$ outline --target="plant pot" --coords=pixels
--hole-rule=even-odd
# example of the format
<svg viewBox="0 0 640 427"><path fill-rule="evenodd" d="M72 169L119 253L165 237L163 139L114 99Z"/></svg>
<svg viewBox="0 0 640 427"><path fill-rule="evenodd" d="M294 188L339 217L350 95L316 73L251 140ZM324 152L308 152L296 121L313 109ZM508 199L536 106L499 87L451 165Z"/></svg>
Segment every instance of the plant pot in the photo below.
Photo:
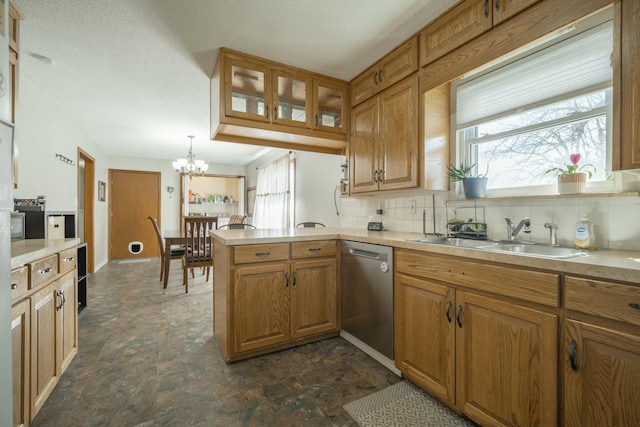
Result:
<svg viewBox="0 0 640 427"><path fill-rule="evenodd" d="M571 173L573 174L558 175L557 180L558 193L562 194L573 194L584 193L586 188L587 173Z"/></svg>
<svg viewBox="0 0 640 427"><path fill-rule="evenodd" d="M488 181L488 177L478 177L474 178L463 178L463 185L465 197L470 199L477 198L481 198L486 197L486 190Z"/></svg>

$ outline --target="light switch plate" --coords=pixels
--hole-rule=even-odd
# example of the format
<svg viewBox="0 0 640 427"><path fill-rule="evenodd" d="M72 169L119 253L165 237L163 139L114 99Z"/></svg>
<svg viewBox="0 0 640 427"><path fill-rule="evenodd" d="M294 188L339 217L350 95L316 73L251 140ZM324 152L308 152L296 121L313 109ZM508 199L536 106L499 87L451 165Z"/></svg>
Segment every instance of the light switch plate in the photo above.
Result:
<svg viewBox="0 0 640 427"><path fill-rule="evenodd" d="M410 200L410 207L409 205L410 210L410 214L415 214L416 212L416 200Z"/></svg>

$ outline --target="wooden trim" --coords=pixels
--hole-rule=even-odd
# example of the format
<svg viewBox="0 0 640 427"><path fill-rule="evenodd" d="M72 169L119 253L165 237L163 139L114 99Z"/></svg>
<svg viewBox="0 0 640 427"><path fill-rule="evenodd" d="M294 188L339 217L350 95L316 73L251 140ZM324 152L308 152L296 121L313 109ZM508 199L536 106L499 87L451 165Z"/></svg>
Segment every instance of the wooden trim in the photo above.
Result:
<svg viewBox="0 0 640 427"><path fill-rule="evenodd" d="M640 125L638 121L640 114L640 73L638 69L638 58L640 54L640 38L639 34L640 22L640 2L636 0L626 0L621 2L621 13L620 26L621 30L620 39L620 72L616 74L621 78L620 91L625 96L620 96L620 112L619 123L620 129L619 142L621 146L619 163L620 169L633 169L640 168Z"/></svg>
<svg viewBox="0 0 640 427"><path fill-rule="evenodd" d="M79 166L81 160L85 161L84 186L84 240L87 244L87 273L94 273L95 263L95 244L94 221L95 216L94 207L95 183L95 159L78 146L77 157L77 163ZM79 182L80 178L78 173L78 181L77 188L80 188ZM78 228L75 232L78 233Z"/></svg>

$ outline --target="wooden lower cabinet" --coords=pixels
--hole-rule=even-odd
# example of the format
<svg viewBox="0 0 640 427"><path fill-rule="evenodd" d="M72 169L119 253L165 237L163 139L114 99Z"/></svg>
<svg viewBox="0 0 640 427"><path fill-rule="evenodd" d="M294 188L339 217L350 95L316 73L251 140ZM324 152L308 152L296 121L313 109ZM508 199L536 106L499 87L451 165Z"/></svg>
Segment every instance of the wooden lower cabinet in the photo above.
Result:
<svg viewBox="0 0 640 427"><path fill-rule="evenodd" d="M287 341L289 337L288 275L288 264L279 263L242 267L237 268L234 273L233 314L235 353L240 353L274 345Z"/></svg>
<svg viewBox="0 0 640 427"><path fill-rule="evenodd" d="M57 282L52 282L34 294L31 299L32 309L31 370L31 418L33 419L48 397L57 383L58 379L58 355L57 346L59 330L58 308L61 302L58 293Z"/></svg>
<svg viewBox="0 0 640 427"><path fill-rule="evenodd" d="M337 326L337 288L336 284L337 268L335 259L321 259L317 260L297 261L292 264L292 283L290 292L291 308L291 338L296 339L336 330Z"/></svg>
<svg viewBox="0 0 640 427"><path fill-rule="evenodd" d="M473 293L456 291L456 393L457 407L475 421L483 425L534 426L557 426L557 339L558 321L556 315Z"/></svg>
<svg viewBox="0 0 640 427"><path fill-rule="evenodd" d="M562 343L561 364L564 374L563 401L563 425L567 427L625 427L638 426L640 421L640 335L612 328L570 319L566 319Z"/></svg>
<svg viewBox="0 0 640 427"><path fill-rule="evenodd" d="M17 303L12 306L12 320L11 324L12 336L13 409L13 427L21 427L28 426L30 419L30 397L29 393L30 345L31 330L30 323L31 313L30 300L27 298Z"/></svg>
<svg viewBox="0 0 640 427"><path fill-rule="evenodd" d="M336 245L334 241L297 242L292 244L282 243L267 245L246 245L227 248L228 252L217 248L218 260L226 253L232 254L234 261L228 272L218 271L214 285L214 298L230 298L230 304L218 304L214 329L226 360L236 360L321 337L335 335L339 331ZM225 286L229 286L228 297Z"/></svg>
<svg viewBox="0 0 640 427"><path fill-rule="evenodd" d="M33 419L53 390L62 374L78 351L77 320L77 299L76 274L74 270L45 286L31 297L32 326L31 343L31 409L31 421Z"/></svg>
<svg viewBox="0 0 640 427"><path fill-rule="evenodd" d="M455 406L455 326L453 320L455 308L455 291L450 287L434 283L428 280L397 274L395 278L394 297L394 313L395 331L394 338L396 367L415 383L450 406Z"/></svg>
<svg viewBox="0 0 640 427"><path fill-rule="evenodd" d="M557 371L558 317L553 308L532 308L531 304L519 303L513 299L469 291L464 286L470 287L482 281L489 267L485 267L484 274L463 261L453 258L447 268L442 270L435 266L443 260L396 250L396 271L394 289L395 342L395 364L404 376L452 408L484 426L558 426L558 376ZM532 272L502 270L505 285L517 278ZM466 283L446 283L432 277L440 275L446 277L462 276L468 279ZM429 268L433 269L434 274L422 276L417 270Z"/></svg>

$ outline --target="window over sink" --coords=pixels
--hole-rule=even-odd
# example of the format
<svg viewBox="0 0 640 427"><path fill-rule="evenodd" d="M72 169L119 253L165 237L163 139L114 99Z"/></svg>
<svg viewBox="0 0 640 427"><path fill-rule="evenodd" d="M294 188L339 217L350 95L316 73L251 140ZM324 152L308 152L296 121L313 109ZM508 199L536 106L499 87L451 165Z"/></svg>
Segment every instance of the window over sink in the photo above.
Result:
<svg viewBox="0 0 640 427"><path fill-rule="evenodd" d="M478 175L488 171L490 190L512 189L536 186L554 186L556 181L554 176L543 174L546 170L568 164L570 153L581 153L581 164L592 164L595 169L591 182L606 181L611 170L613 75L611 60L613 49L613 35L612 12L610 8L599 14L562 29L524 51L520 51L458 79L453 86L456 109L455 117L459 158L474 164ZM546 193L539 187L540 193Z"/></svg>

